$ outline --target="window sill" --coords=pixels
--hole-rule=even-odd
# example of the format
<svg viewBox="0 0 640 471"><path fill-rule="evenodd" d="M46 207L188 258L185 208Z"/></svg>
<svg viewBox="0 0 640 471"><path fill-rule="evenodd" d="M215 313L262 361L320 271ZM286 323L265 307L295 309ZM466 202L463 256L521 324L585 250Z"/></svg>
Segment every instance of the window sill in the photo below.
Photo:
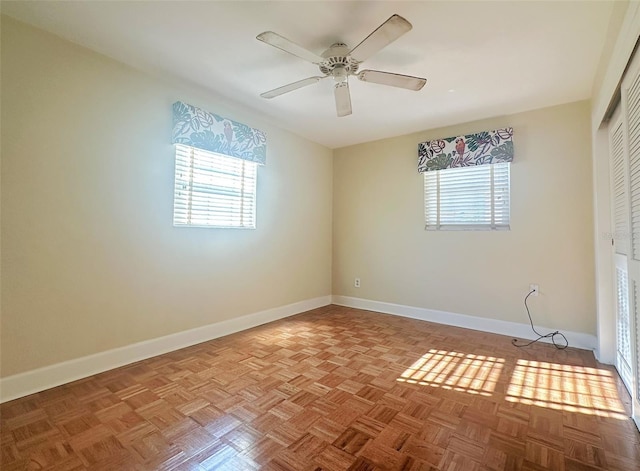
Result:
<svg viewBox="0 0 640 471"><path fill-rule="evenodd" d="M425 229L427 231L510 231L510 226L500 226L478 225L444 225L440 226L426 226Z"/></svg>

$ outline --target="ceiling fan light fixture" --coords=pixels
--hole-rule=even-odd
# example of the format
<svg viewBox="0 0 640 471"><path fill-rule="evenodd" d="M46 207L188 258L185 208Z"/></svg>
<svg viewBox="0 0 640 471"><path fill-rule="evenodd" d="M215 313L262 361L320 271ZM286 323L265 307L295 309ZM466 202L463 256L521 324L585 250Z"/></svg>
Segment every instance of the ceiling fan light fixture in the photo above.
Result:
<svg viewBox="0 0 640 471"><path fill-rule="evenodd" d="M337 83L341 83L346 82L349 74L345 67L341 66L337 66L332 70L332 75L334 79Z"/></svg>
<svg viewBox="0 0 640 471"><path fill-rule="evenodd" d="M342 117L347 116L352 114L352 109L349 89L348 82L344 81L345 82L336 83L334 89L337 116Z"/></svg>

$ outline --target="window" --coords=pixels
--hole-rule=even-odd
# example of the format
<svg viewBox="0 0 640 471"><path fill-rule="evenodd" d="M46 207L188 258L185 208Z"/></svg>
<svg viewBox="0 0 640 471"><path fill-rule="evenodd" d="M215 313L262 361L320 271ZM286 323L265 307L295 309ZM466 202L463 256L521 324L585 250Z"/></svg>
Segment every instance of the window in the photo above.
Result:
<svg viewBox="0 0 640 471"><path fill-rule="evenodd" d="M227 228L255 228L255 216L257 163L180 144L176 144L174 207L174 226L197 226Z"/></svg>
<svg viewBox="0 0 640 471"><path fill-rule="evenodd" d="M510 219L510 162L493 164L451 168L441 170L424 172L425 221L427 230L502 230L509 229Z"/></svg>

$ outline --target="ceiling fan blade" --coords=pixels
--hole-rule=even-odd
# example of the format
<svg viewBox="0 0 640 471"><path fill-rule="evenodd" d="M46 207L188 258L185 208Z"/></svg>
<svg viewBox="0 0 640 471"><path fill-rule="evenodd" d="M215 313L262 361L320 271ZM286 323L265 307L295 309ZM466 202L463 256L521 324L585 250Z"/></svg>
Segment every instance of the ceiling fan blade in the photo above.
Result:
<svg viewBox="0 0 640 471"><path fill-rule="evenodd" d="M312 84L313 84L326 77L317 76L311 77L295 82L288 84L266 92L262 93L260 96L264 98L270 99Z"/></svg>
<svg viewBox="0 0 640 471"><path fill-rule="evenodd" d="M334 90L336 104L336 108L338 117L343 117L352 114L352 109L348 82L347 81L338 83L335 86L335 92Z"/></svg>
<svg viewBox="0 0 640 471"><path fill-rule="evenodd" d="M362 62L412 29L412 25L404 18L396 14L394 14L368 36L359 44L348 53L357 61Z"/></svg>
<svg viewBox="0 0 640 471"><path fill-rule="evenodd" d="M425 78L416 77L405 75L373 70L364 70L357 74L359 79L363 81L402 88L417 91L421 90L427 81Z"/></svg>
<svg viewBox="0 0 640 471"><path fill-rule="evenodd" d="M269 31L260 34L255 38L259 40L295 56L316 64L323 62L324 58L314 53L309 51L295 43L283 37L276 33Z"/></svg>

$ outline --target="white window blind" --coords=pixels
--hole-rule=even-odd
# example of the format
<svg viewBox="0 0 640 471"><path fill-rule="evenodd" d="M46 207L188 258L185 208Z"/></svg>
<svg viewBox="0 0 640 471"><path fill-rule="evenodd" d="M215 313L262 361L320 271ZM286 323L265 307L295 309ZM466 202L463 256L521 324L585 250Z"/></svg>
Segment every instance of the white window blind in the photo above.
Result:
<svg viewBox="0 0 640 471"><path fill-rule="evenodd" d="M510 163L492 164L453 168L424 172L425 224L426 230L500 230L509 229L510 219Z"/></svg>
<svg viewBox="0 0 640 471"><path fill-rule="evenodd" d="M232 228L255 228L257 163L223 155L176 143L174 207L174 226L198 226Z"/></svg>

